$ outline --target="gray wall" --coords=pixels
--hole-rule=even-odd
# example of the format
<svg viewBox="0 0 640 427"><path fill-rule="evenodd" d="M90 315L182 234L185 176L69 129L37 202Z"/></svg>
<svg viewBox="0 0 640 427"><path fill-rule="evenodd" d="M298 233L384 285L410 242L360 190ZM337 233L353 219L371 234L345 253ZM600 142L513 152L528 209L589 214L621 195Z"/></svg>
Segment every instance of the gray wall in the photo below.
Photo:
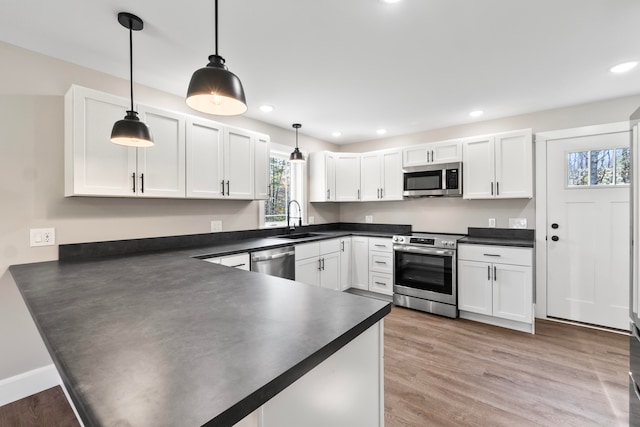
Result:
<svg viewBox="0 0 640 427"><path fill-rule="evenodd" d="M468 227L487 227L489 218L496 218L497 227L508 227L509 218L526 218L528 228L535 228L535 200L464 200L460 198L424 198L398 202L345 203L340 205L340 220L346 222L364 222L365 216L372 215L374 222L411 224L415 230L460 233L465 233ZM380 139L340 146L342 152L362 152L485 134L528 128L532 128L534 133L546 131L625 121L640 104L640 95L620 98L487 121L390 138Z"/></svg>

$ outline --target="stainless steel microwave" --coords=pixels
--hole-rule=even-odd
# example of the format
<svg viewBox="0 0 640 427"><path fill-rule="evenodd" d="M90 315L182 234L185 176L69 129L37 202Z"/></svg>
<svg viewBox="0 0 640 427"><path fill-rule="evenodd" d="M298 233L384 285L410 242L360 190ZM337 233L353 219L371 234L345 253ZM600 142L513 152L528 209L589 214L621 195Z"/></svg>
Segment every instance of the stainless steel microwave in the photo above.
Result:
<svg viewBox="0 0 640 427"><path fill-rule="evenodd" d="M403 188L403 196L408 197L456 196L462 196L462 162L454 162L456 163L436 164L403 168L404 181Z"/></svg>

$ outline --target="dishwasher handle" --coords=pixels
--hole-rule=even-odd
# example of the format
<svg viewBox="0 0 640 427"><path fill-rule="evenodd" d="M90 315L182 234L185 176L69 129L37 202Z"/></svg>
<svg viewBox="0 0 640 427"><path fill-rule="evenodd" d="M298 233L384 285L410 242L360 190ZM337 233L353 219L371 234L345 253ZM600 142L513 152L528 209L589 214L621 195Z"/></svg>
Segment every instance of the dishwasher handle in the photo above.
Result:
<svg viewBox="0 0 640 427"><path fill-rule="evenodd" d="M291 256L295 255L295 251L286 251L288 252L284 252L272 255L258 256L255 255L251 257L252 262L257 262L273 260L283 258L287 256Z"/></svg>

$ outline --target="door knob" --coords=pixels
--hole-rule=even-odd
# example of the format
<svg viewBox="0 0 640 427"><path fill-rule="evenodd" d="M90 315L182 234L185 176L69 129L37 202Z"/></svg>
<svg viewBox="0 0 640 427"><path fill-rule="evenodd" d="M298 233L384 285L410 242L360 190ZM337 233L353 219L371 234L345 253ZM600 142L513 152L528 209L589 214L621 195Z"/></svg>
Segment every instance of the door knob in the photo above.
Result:
<svg viewBox="0 0 640 427"><path fill-rule="evenodd" d="M559 237L554 235L554 236L551 237L552 241L558 241L559 239Z"/></svg>
<svg viewBox="0 0 640 427"><path fill-rule="evenodd" d="M554 223L550 226L554 229L558 229L559 227L560 226L556 223Z"/></svg>

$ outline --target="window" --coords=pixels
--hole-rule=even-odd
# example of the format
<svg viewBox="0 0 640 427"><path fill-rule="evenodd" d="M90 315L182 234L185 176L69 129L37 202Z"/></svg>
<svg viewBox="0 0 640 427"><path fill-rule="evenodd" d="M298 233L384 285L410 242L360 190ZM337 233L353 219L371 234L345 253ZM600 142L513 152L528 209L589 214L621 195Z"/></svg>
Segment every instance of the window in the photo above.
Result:
<svg viewBox="0 0 640 427"><path fill-rule="evenodd" d="M628 185L630 182L630 150L627 146L626 148L606 149L577 152L569 152L567 160L567 183L569 187L588 187L622 185Z"/></svg>
<svg viewBox="0 0 640 427"><path fill-rule="evenodd" d="M288 161L291 149L288 147L272 144L270 156L269 169L270 173L269 180L269 198L262 204L261 215L261 226L266 227L282 227L286 226L287 209L291 201L294 200L301 206L300 211L296 203L291 204L291 225L298 225L300 217L304 218L304 179L305 163L291 163Z"/></svg>

